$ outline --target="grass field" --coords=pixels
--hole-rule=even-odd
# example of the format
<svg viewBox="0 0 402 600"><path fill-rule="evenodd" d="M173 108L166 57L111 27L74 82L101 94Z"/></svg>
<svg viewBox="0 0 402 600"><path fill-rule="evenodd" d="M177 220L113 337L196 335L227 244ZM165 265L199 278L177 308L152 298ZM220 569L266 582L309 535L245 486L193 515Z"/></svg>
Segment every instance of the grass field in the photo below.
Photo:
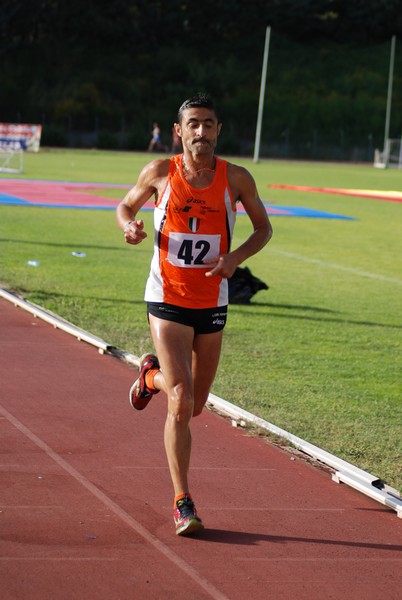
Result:
<svg viewBox="0 0 402 600"><path fill-rule="evenodd" d="M301 206L352 216L354 220L272 217L274 236L267 248L246 262L254 274L271 287L255 295L250 306L231 305L219 372L212 392L384 479L389 484L402 490L401 459L402 390L401 373L402 238L401 233L401 204L371 199L267 188L272 183L327 187L390 190L402 190L402 171L375 169L371 166L268 161L254 164L250 159L235 160L253 172L262 198L277 206ZM143 300L143 291L152 251L152 235L138 247L125 246L121 232L117 229L113 211L73 210L0 205L0 282L116 346L138 355L151 348ZM87 151L42 151L37 155L24 155L24 178L133 184L141 167L150 159L146 154ZM233 246L237 246L251 232L247 217L238 215ZM152 215L144 211L146 226L150 232ZM111 197L122 197L124 192L112 189L107 192ZM74 258L71 251L86 252L86 258ZM40 267L28 267L27 260L38 260Z"/></svg>

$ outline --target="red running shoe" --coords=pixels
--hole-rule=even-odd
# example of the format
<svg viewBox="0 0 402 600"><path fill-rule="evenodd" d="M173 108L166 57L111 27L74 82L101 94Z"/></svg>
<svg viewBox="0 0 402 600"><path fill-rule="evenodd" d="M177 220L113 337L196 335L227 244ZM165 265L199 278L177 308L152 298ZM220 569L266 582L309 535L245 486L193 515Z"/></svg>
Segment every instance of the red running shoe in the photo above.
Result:
<svg viewBox="0 0 402 600"><path fill-rule="evenodd" d="M156 356L152 354L145 354L140 357L139 377L134 383L130 390L129 395L130 402L133 408L137 410L143 410L147 405L153 395L157 394L161 390L156 390L148 388L145 381L145 376L148 371L152 369L159 369L160 367L159 362Z"/></svg>
<svg viewBox="0 0 402 600"><path fill-rule="evenodd" d="M176 529L176 535L188 535L200 531L204 528L202 521L198 516L193 502L190 496L187 495L180 499L176 503L176 507L174 510L174 518Z"/></svg>

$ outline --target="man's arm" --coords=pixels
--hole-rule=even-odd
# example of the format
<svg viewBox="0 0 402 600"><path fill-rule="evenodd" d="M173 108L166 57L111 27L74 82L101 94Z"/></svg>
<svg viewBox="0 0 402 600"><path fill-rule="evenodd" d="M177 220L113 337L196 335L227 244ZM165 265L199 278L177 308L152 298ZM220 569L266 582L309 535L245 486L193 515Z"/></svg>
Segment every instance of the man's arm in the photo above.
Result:
<svg viewBox="0 0 402 600"><path fill-rule="evenodd" d="M206 273L206 276L220 275L221 277L230 278L233 274L237 266L244 262L246 259L260 251L268 242L272 236L273 230L264 206L259 196L254 179L246 169L239 166L228 164L228 179L234 200L240 200L242 203L253 226L253 231L247 240L236 249L225 255L219 257L217 263L210 271Z"/></svg>
<svg viewBox="0 0 402 600"><path fill-rule="evenodd" d="M153 161L145 166L142 170L135 186L130 190L122 201L117 207L116 212L116 220L118 225L124 232L126 242L135 245L141 242L148 235L144 230L144 223L142 219L135 218L141 207L155 194L157 195L161 189L167 176L169 168L169 159L162 159Z"/></svg>

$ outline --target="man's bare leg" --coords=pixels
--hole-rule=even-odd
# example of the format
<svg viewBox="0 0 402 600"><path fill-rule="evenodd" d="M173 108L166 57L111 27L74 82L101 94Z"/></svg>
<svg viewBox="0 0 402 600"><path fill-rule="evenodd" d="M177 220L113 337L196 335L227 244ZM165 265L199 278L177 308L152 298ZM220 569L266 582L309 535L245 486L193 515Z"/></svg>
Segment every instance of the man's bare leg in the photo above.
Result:
<svg viewBox="0 0 402 600"><path fill-rule="evenodd" d="M158 374L154 380L155 386L160 387L166 392L168 399L168 404L164 435L165 448L174 489L175 497L188 491L188 473L191 450L191 436L189 423L193 413L194 401L192 375L191 371L192 363L192 350L194 335L193 328L177 323L160 319L151 315L149 317L152 336L155 348L161 367L162 374Z"/></svg>
<svg viewBox="0 0 402 600"><path fill-rule="evenodd" d="M192 416L200 415L205 404L216 373L221 349L222 331L211 334L203 334L195 336L192 328L174 322L158 319L150 314L150 326L156 352L161 366L161 370L154 379L154 385L159 389L165 391L168 397L168 411L165 426L164 440L175 496L189 491L188 475L191 451L191 433L189 424Z"/></svg>
<svg viewBox="0 0 402 600"><path fill-rule="evenodd" d="M198 416L202 411L207 401L212 386L214 381L220 358L222 343L223 330L218 332L207 334L200 334L195 337L193 345L192 371L194 394L194 405L193 416Z"/></svg>

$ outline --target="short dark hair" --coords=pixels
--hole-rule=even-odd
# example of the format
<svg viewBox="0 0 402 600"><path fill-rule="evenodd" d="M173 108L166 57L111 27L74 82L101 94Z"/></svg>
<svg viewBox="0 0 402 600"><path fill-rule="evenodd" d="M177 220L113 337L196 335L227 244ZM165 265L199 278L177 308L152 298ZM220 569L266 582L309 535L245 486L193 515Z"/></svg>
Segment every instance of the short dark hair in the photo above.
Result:
<svg viewBox="0 0 402 600"><path fill-rule="evenodd" d="M214 112L219 124L221 122L216 106L212 99L207 94L203 93L199 93L184 101L182 105L180 106L177 117L177 122L181 124L182 116L184 111L190 108L206 108Z"/></svg>

